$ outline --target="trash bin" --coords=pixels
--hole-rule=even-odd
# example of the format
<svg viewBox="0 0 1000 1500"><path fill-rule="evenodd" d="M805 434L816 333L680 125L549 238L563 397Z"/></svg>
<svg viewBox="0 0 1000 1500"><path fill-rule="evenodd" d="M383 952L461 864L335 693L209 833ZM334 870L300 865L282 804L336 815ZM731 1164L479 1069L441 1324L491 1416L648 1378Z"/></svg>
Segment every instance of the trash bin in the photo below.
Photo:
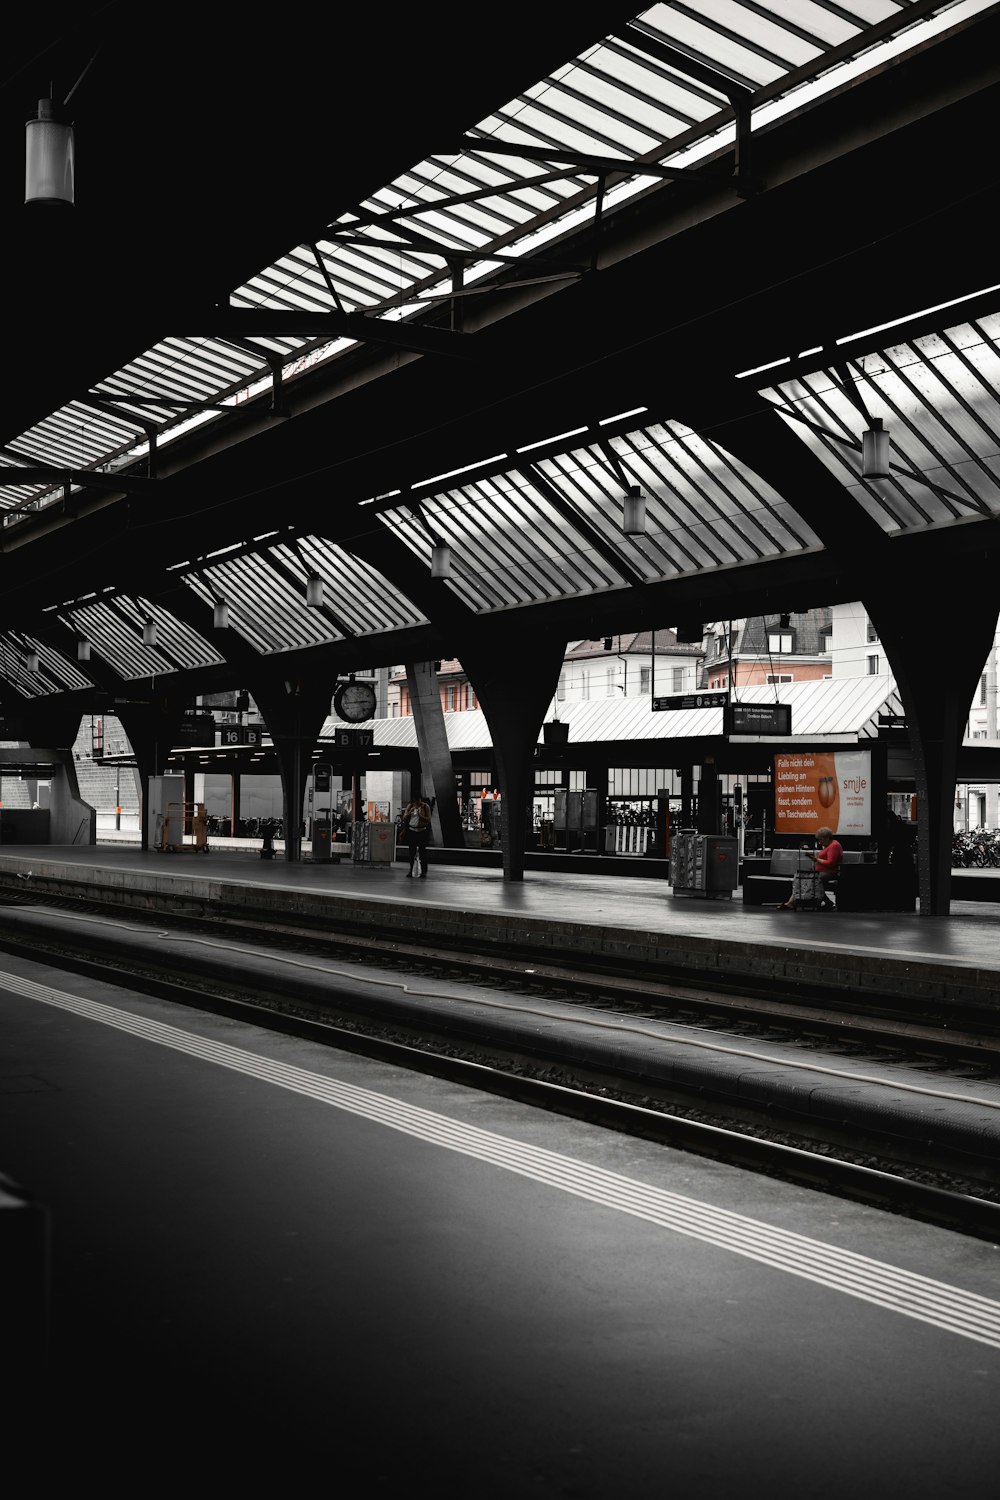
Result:
<svg viewBox="0 0 1000 1500"><path fill-rule="evenodd" d="M313 823L312 848L312 857L314 861L329 861L333 856L332 826L330 819L315 819Z"/></svg>

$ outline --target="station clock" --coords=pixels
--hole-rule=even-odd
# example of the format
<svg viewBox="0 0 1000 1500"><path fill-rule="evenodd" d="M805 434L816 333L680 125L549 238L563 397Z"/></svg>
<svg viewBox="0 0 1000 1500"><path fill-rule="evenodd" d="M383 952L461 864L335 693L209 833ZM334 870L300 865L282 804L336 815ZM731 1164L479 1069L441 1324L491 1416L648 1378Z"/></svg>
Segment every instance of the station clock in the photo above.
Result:
<svg viewBox="0 0 1000 1500"><path fill-rule="evenodd" d="M374 688L370 682L352 680L338 684L335 690L333 700L334 711L339 718L349 723L358 723L373 718L376 707L376 696Z"/></svg>

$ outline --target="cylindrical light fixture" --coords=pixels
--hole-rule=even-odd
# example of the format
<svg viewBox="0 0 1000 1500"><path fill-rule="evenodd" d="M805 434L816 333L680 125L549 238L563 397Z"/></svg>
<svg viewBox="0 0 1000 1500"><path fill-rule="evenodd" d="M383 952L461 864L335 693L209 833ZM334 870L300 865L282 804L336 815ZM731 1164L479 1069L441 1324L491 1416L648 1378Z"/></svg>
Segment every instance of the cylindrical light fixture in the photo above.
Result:
<svg viewBox="0 0 1000 1500"><path fill-rule="evenodd" d="M431 551L431 577L437 579L449 579L451 575L451 548L445 543L433 543Z"/></svg>
<svg viewBox="0 0 1000 1500"><path fill-rule="evenodd" d="M641 535L645 533L646 525L646 497L639 486L630 486L626 492L624 503L623 531L627 535Z"/></svg>
<svg viewBox="0 0 1000 1500"><path fill-rule="evenodd" d="M77 641L77 660L83 662L89 661L91 657L91 643L84 639Z"/></svg>
<svg viewBox="0 0 1000 1500"><path fill-rule="evenodd" d="M25 658L25 666L28 673L38 673L40 662L38 653L34 651L28 651Z"/></svg>
<svg viewBox="0 0 1000 1500"><path fill-rule="evenodd" d="M213 627L216 629L227 629L229 626L229 608L228 603L224 600L217 600L214 605L213 614Z"/></svg>
<svg viewBox="0 0 1000 1500"><path fill-rule="evenodd" d="M324 588L322 579L318 575L314 574L308 577L307 582L306 602L308 607L321 607L324 602Z"/></svg>
<svg viewBox="0 0 1000 1500"><path fill-rule="evenodd" d="M889 453L889 436L883 425L882 418L871 418L871 426L862 435L862 478L890 478Z"/></svg>
<svg viewBox="0 0 1000 1500"><path fill-rule="evenodd" d="M38 116L26 122L25 203L74 204L74 139L72 127L55 120L51 98L38 101Z"/></svg>
<svg viewBox="0 0 1000 1500"><path fill-rule="evenodd" d="M155 621L151 618L148 618L143 625L142 640L144 645L153 646L157 645L157 629Z"/></svg>

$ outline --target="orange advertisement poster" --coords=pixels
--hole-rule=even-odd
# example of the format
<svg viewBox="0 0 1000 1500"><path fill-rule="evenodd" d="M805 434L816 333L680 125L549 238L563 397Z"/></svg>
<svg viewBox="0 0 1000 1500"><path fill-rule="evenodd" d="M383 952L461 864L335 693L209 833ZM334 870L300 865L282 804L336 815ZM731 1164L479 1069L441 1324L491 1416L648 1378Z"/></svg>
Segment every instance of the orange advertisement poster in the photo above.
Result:
<svg viewBox="0 0 1000 1500"><path fill-rule="evenodd" d="M871 834L871 778L870 755L866 752L802 752L778 755L774 759L775 833L812 835L822 825L839 834Z"/></svg>

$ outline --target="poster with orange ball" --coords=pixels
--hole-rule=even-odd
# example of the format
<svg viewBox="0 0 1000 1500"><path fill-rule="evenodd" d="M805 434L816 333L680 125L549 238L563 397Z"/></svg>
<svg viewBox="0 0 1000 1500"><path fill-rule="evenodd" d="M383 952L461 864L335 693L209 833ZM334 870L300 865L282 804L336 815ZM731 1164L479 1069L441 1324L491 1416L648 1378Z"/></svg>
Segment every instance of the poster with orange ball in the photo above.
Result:
<svg viewBox="0 0 1000 1500"><path fill-rule="evenodd" d="M870 835L872 824L872 785L870 752L842 751L818 752L802 751L776 755L774 761L775 833L812 836L819 827L827 826L837 835L849 834Z"/></svg>

